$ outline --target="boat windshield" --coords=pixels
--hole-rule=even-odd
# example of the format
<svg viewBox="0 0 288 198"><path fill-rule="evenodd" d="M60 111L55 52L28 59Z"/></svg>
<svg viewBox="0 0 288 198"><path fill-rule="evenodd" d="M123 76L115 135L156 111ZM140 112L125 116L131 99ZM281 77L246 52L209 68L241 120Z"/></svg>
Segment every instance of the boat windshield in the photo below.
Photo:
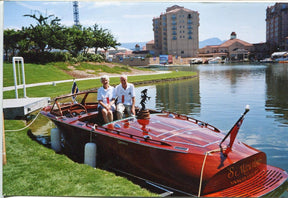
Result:
<svg viewBox="0 0 288 198"><path fill-rule="evenodd" d="M95 92L87 92L79 93L72 95L68 95L55 98L55 101L51 111L51 113L57 115L62 116L64 111L70 108L72 106L70 105L80 104L85 106L91 104L97 104L97 92L93 91Z"/></svg>

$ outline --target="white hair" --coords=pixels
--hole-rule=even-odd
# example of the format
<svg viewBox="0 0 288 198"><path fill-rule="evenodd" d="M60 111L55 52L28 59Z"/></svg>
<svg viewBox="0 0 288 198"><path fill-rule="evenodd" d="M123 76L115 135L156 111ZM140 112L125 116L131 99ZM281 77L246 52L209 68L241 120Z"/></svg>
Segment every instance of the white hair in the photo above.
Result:
<svg viewBox="0 0 288 198"><path fill-rule="evenodd" d="M127 75L122 75L121 74L120 79L123 78L127 80Z"/></svg>
<svg viewBox="0 0 288 198"><path fill-rule="evenodd" d="M103 75L102 77L101 75L100 81L102 82L103 79L105 79L109 81L109 76L105 75Z"/></svg>

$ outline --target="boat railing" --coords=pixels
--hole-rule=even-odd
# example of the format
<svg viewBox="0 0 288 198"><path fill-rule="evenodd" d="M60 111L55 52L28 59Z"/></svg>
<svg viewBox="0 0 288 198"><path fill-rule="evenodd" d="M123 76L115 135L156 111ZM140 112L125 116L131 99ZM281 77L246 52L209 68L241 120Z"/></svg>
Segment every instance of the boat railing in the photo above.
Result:
<svg viewBox="0 0 288 198"><path fill-rule="evenodd" d="M156 140L149 138L149 136L145 137L128 133L126 132L115 129L108 128L101 126L96 125L92 126L93 125L86 124L86 126L92 128L94 132L96 129L101 130L122 136L127 137L133 139L135 139L139 141L143 141L154 144L165 146L171 146L171 145L167 143L162 141Z"/></svg>
<svg viewBox="0 0 288 198"><path fill-rule="evenodd" d="M221 131L217 128L207 123L191 117L185 115L177 114L173 112L169 112L167 113L172 114L176 117L177 116L178 118L192 122L202 127L205 127L210 129L214 131L215 132L219 132Z"/></svg>

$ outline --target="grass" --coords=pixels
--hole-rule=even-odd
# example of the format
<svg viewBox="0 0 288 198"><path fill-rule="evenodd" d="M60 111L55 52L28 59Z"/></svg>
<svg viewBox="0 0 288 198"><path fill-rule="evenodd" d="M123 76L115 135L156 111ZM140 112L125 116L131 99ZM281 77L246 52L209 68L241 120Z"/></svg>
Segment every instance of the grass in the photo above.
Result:
<svg viewBox="0 0 288 198"><path fill-rule="evenodd" d="M113 68L108 66L104 63L100 65L91 63L83 62L79 64L72 64L64 62L49 63L44 65L42 64L30 64L28 63L24 65L25 69L25 80L26 84L29 84L43 82L47 82L61 80L72 79L73 77L64 72L72 70L67 66L74 66L76 70L82 71L89 70L89 73L96 74L100 72L104 72L113 74L114 73L119 74L123 72L131 72L128 66L119 64L114 64ZM5 87L10 86L14 86L13 65L12 63L7 63L7 62L3 64L3 86ZM18 64L16 64L17 78L18 84L22 84L23 80L18 78ZM20 73L22 77L21 64L19 64ZM21 83L18 83L20 79Z"/></svg>
<svg viewBox="0 0 288 198"><path fill-rule="evenodd" d="M65 196L134 196L132 197L158 196L134 184L125 178L116 176L115 174L99 169L94 169L87 165L75 163L65 156L57 154L52 150L45 147L30 139L27 134L29 128L18 132L5 132L7 164L3 166L3 192L4 196ZM63 70L69 69L66 63L51 63L46 65L25 64L26 80L27 84L36 82L53 81L68 79L72 79L72 77L66 74ZM27 88L27 97L54 97L70 93L72 84L71 83L62 83L55 86L51 85ZM131 76L127 79L133 83L157 80L160 79L171 79L186 76L195 76L197 73L189 72L174 72L165 74L138 76ZM77 84L80 91L82 91L93 88L97 88L101 86L99 79L92 80L78 81ZM4 86L9 86L13 85L13 70L11 70L12 64L4 64ZM22 128L26 124L22 121L10 120L4 120L5 130L16 129ZM15 91L6 91L2 93L4 98L15 98ZM114 66L113 73L129 70L129 67L123 66ZM114 85L119 84L119 77L110 79L110 84ZM81 64L80 67L88 69L90 65ZM99 67L103 72L108 66L104 66ZM23 97L23 91L19 90L19 97ZM94 68L96 73L98 70Z"/></svg>
<svg viewBox="0 0 288 198"><path fill-rule="evenodd" d="M26 84L31 84L36 82L40 83L38 82L56 81L60 79L62 80L71 79L71 76L67 74L63 71L54 66L51 66L51 64L42 65L36 64L26 64L24 65L25 69L25 80ZM9 86L14 86L13 66L12 63L4 63L3 66L3 85L4 87ZM21 67L21 63L19 67L20 68L20 72L22 72ZM20 84L19 82L19 78L17 78L18 84ZM22 85L22 77L20 80ZM18 75L18 69L17 70L17 77ZM19 68L18 67L16 64L16 68Z"/></svg>
<svg viewBox="0 0 288 198"><path fill-rule="evenodd" d="M56 84L56 86L51 85L47 85L39 87L34 87L26 88L26 92L28 97L49 97L53 98L64 94L69 94L71 91L72 84L73 83L70 82L66 83ZM128 79L129 82L133 83L149 81L157 80L162 79L173 79L182 77L187 76L194 76L197 74L193 72L182 71L176 72L175 71L170 73L152 75L134 76L130 76ZM77 81L77 85L80 91L82 91L95 88L100 88L101 84L99 79L95 79L91 80ZM15 98L15 91L13 90L11 91L5 91L3 94L3 98L6 99L11 98ZM119 78L118 77L114 77L110 78L110 85L115 85L119 84ZM18 89L18 93L20 98L23 97L23 90Z"/></svg>
<svg viewBox="0 0 288 198"><path fill-rule="evenodd" d="M94 70L94 73L97 74L99 72L114 73L121 74L119 73L125 72L129 72L131 71L128 66L119 66L109 67L106 65L96 65L88 63L79 63L81 64L74 67L78 70Z"/></svg>
<svg viewBox="0 0 288 198"><path fill-rule="evenodd" d="M124 178L103 170L93 168L87 165L75 163L65 156L57 154L52 150L45 147L30 139L27 134L28 129L17 132L5 132L6 146L7 164L3 166L3 195L6 196L87 196L158 196L144 189ZM15 120L11 121L5 121L5 130L20 128L24 127L24 122Z"/></svg>

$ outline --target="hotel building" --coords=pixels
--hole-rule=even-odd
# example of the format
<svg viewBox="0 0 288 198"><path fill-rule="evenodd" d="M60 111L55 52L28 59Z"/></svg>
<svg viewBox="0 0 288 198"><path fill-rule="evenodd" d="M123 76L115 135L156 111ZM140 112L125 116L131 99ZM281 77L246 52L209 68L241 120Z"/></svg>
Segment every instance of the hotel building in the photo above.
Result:
<svg viewBox="0 0 288 198"><path fill-rule="evenodd" d="M277 3L273 6L271 6L266 9L266 42L270 49L271 50L273 51L288 50L287 46L288 46L288 16L288 3Z"/></svg>
<svg viewBox="0 0 288 198"><path fill-rule="evenodd" d="M209 45L199 49L199 57L207 58L214 57L222 57L222 59L227 58L230 60L247 60L249 55L250 54L254 52L254 48L253 44L251 44L245 41L238 39L236 33L232 32L230 36L230 39L226 41L220 45Z"/></svg>
<svg viewBox="0 0 288 198"><path fill-rule="evenodd" d="M199 36L198 32L199 24L199 13L195 11L190 10L180 6L175 5L166 9L166 13L162 13L160 16L153 19L154 43L155 55L166 54L184 57L196 57L198 52L199 44Z"/></svg>

